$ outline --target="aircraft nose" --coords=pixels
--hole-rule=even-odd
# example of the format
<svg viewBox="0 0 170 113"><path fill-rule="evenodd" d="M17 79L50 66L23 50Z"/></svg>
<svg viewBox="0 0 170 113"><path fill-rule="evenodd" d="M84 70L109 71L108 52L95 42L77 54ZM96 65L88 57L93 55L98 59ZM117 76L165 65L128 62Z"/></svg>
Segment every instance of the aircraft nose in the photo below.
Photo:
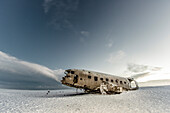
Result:
<svg viewBox="0 0 170 113"><path fill-rule="evenodd" d="M65 77L62 77L62 78L61 82L64 83L65 79Z"/></svg>
<svg viewBox="0 0 170 113"><path fill-rule="evenodd" d="M62 80L65 80L65 77L62 77Z"/></svg>

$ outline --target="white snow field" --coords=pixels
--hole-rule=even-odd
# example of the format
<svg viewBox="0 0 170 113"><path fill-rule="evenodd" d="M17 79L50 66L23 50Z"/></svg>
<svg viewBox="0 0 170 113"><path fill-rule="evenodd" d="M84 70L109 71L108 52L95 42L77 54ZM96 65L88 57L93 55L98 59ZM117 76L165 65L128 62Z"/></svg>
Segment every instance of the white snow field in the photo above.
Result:
<svg viewBox="0 0 170 113"><path fill-rule="evenodd" d="M157 86L155 87L140 87L140 89L139 90L123 92L123 93L115 95L111 95L89 94L84 94L81 92L79 90L77 94L75 90L51 90L49 94L47 96L47 90L18 90L4 89L0 89L0 113L170 113L170 86Z"/></svg>

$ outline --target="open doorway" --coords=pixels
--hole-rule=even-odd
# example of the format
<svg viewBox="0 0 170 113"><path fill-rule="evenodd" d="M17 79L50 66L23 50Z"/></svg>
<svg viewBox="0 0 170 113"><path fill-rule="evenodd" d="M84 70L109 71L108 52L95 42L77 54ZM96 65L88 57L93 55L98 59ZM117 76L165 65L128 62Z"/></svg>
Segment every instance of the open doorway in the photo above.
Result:
<svg viewBox="0 0 170 113"><path fill-rule="evenodd" d="M75 75L73 81L75 83L79 82L78 81L78 75Z"/></svg>

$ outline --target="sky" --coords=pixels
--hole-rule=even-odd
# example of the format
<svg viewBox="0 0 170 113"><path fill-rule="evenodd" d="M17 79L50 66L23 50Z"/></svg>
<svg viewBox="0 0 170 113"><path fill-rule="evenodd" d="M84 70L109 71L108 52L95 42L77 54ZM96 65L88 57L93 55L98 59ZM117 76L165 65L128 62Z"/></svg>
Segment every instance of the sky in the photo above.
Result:
<svg viewBox="0 0 170 113"><path fill-rule="evenodd" d="M136 64L160 67L169 67L170 57L169 45L170 39L170 0L93 0L0 0L0 51L1 61L0 59L1 72L5 69L13 69L13 67L9 67L10 62L9 57L12 57L20 61L30 63L37 65L47 68L52 71L59 70L59 71L72 68L80 69L84 69L114 74L118 74L126 70L128 64ZM40 73L43 75L50 75L48 74ZM17 71L21 69L19 68L14 70Z"/></svg>

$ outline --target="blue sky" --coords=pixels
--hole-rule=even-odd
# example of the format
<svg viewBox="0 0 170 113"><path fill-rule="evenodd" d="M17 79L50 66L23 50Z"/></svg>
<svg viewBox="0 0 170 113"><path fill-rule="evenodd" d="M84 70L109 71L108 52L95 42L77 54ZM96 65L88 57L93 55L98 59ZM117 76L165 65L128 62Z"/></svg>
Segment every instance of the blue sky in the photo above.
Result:
<svg viewBox="0 0 170 113"><path fill-rule="evenodd" d="M85 69L115 74L122 72L126 69L126 64L131 63L158 66L169 66L168 62L170 57L169 49L170 35L170 0L120 0L122 1L116 0L0 0L0 51L16 58L25 61L45 66L52 70L72 68Z"/></svg>

